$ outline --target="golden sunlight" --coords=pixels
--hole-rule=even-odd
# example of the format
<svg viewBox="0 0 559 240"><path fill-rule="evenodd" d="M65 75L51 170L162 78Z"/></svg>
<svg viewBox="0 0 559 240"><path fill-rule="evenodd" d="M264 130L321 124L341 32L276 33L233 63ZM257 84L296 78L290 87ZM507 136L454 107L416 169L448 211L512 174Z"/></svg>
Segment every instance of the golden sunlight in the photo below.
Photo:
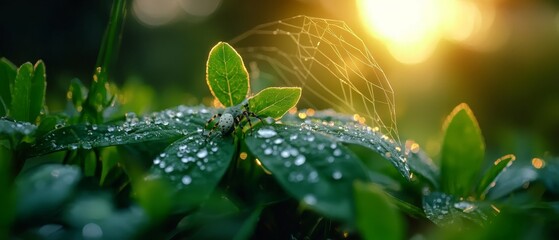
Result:
<svg viewBox="0 0 559 240"><path fill-rule="evenodd" d="M357 0L357 5L363 23L372 35L384 42L393 57L400 62L408 64L413 64L422 62L429 58L435 50L438 43L442 38L465 43L482 30L488 29L492 19L487 21L487 16L492 17L488 8L481 8L476 2L457 0Z"/></svg>

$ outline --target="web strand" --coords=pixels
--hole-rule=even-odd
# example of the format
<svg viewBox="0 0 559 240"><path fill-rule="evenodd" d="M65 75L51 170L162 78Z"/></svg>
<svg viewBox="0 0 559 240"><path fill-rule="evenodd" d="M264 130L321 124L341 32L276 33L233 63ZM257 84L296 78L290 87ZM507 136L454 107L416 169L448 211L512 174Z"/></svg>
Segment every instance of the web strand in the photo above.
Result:
<svg viewBox="0 0 559 240"><path fill-rule="evenodd" d="M394 96L394 92L383 71L373 57L364 43L345 23L341 21L303 16L295 17L260 25L239 36L231 41L245 60L259 74L251 74L252 86L257 86L255 90L266 85L293 86L299 86L303 88L303 93L300 105L317 109L332 108L343 113L356 114L366 119L366 124L379 130L393 140L400 142L397 129Z"/></svg>

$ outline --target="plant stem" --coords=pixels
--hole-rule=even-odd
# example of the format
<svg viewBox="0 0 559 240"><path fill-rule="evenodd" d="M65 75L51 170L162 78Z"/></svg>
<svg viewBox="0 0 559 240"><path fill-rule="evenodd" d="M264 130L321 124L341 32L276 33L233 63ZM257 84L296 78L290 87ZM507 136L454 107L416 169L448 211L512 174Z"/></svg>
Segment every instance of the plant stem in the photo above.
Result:
<svg viewBox="0 0 559 240"><path fill-rule="evenodd" d="M84 110L80 118L81 122L101 123L103 120L103 111L110 103L111 98L108 93L108 76L112 66L116 60L121 41L127 9L128 0L114 0L112 6L110 18L102 41L94 71L93 80L86 100L84 104Z"/></svg>

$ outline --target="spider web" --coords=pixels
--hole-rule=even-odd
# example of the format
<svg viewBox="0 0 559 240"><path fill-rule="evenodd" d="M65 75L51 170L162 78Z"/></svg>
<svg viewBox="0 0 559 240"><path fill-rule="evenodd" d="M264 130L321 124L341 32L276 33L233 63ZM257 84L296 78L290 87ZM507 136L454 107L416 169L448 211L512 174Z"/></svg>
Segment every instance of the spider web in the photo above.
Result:
<svg viewBox="0 0 559 240"><path fill-rule="evenodd" d="M363 121L374 129L378 129L390 138L400 143L397 129L395 113L394 92L383 71L375 60L362 40L342 21L302 16L298 16L260 25L235 38L231 41L249 66L251 70L251 86L257 91L271 85L284 86L298 86L304 88L299 106L318 109L331 108L337 111L350 114L358 114L354 119Z"/></svg>

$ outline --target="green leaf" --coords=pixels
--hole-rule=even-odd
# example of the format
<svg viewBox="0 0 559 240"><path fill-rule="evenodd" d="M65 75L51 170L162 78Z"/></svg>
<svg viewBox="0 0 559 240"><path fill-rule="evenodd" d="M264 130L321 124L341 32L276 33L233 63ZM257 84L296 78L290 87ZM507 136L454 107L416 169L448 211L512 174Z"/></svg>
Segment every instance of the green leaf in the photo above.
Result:
<svg viewBox="0 0 559 240"><path fill-rule="evenodd" d="M174 209L179 212L190 210L208 197L214 190L226 171L233 157L235 146L233 143L233 138L227 138L217 137L209 141L206 136L195 132L175 142L166 148L153 162L148 179L163 179L168 180L176 191L176 204Z"/></svg>
<svg viewBox="0 0 559 240"><path fill-rule="evenodd" d="M215 110L201 107L191 107L179 106L179 107L158 112L139 117L132 113L127 114L126 121L117 124L93 125L87 124L73 125L57 129L49 133L38 138L35 145L31 146L30 156L37 156L56 151L65 150L75 150L79 148L86 149L136 143L160 141L171 141L191 133L201 133L205 123L213 114Z"/></svg>
<svg viewBox="0 0 559 240"><path fill-rule="evenodd" d="M297 87L271 87L263 90L251 98L249 100L249 107L252 112L259 116L264 117L270 117L276 119L280 118L290 109L296 105L300 98L301 94L301 88Z"/></svg>
<svg viewBox="0 0 559 240"><path fill-rule="evenodd" d="M248 73L240 55L228 43L220 42L210 50L206 68L206 77L207 83L213 96L217 98L226 108L240 104L246 98L249 91L249 82Z"/></svg>
<svg viewBox="0 0 559 240"><path fill-rule="evenodd" d="M486 172L483 177L478 186L477 191L477 195L484 199L490 187L491 183L494 183L498 176L509 167L510 167L516 158L513 154L508 154L496 160Z"/></svg>
<svg viewBox="0 0 559 240"><path fill-rule="evenodd" d="M6 58L0 58L0 116L6 116L11 105L11 92L17 72L17 67Z"/></svg>
<svg viewBox="0 0 559 240"><path fill-rule="evenodd" d="M30 100L29 112L30 111L29 121L34 122L44 106L46 89L46 71L44 62L42 60L38 60L34 67L33 79L31 80L30 95L31 99Z"/></svg>
<svg viewBox="0 0 559 240"><path fill-rule="evenodd" d="M354 220L354 209L352 195L352 185L355 180L367 180L367 175L358 157L347 148L342 145L333 137L308 129L285 125L265 125L257 128L255 134L247 136L246 143L250 152L258 158L264 166L287 192L310 208L330 217L350 222Z"/></svg>
<svg viewBox="0 0 559 240"><path fill-rule="evenodd" d="M39 60L34 68L29 62L24 64L18 69L16 77L14 81L10 111L10 116L17 120L30 122L34 123L44 104L44 97L46 89L45 72L45 67L43 62Z"/></svg>
<svg viewBox="0 0 559 240"><path fill-rule="evenodd" d="M447 119L444 128L444 137L441 149L441 176L442 188L444 192L463 197L467 196L474 191L478 180L477 178L482 166L485 149L484 141L478 124L472 112L467 104L459 104L452 112Z"/></svg>
<svg viewBox="0 0 559 240"><path fill-rule="evenodd" d="M77 111L79 112L82 110L85 99L86 101L87 93L88 93L87 89L79 79L75 78L71 80L69 88L67 92L67 97L72 103Z"/></svg>
<svg viewBox="0 0 559 240"><path fill-rule="evenodd" d="M16 201L14 193L13 182L13 172L12 168L14 160L14 156L13 152L4 142L3 138L0 137L0 197L0 205L3 209L0 215L0 239L9 239L9 234L11 231L11 225L14 219L14 208ZM1 126L0 129L4 129Z"/></svg>
<svg viewBox="0 0 559 240"><path fill-rule="evenodd" d="M240 240L251 239L251 237L253 233L260 218L261 213L262 211L262 207L259 207L253 211L252 212L242 224L240 228L233 238L233 240Z"/></svg>
<svg viewBox="0 0 559 240"><path fill-rule="evenodd" d="M23 122L5 119L0 119L0 136L3 135L15 137L17 139L24 138L22 137L28 136L32 136L35 132L37 128L38 127L34 125L27 122Z"/></svg>
<svg viewBox="0 0 559 240"><path fill-rule="evenodd" d="M394 240L403 239L404 236L403 221L397 209L390 203L389 199L383 191L378 187L372 184L367 184L359 182L354 183L354 190L356 210L356 217L357 227L365 239L370 240L381 239Z"/></svg>
<svg viewBox="0 0 559 240"><path fill-rule="evenodd" d="M12 90L12 100L10 108L10 116L14 119L20 121L25 121L30 122L30 107L31 95L30 97L33 74L33 65L28 62L19 67L14 83Z"/></svg>
<svg viewBox="0 0 559 240"><path fill-rule="evenodd" d="M433 192L423 197L423 208L427 218L436 224L443 227L450 226L461 226L466 223L470 222L482 226L490 221L490 218L495 216L498 214L498 210L492 205L481 202L472 202L463 200L461 201L454 198L453 196L438 192Z"/></svg>
<svg viewBox="0 0 559 240"><path fill-rule="evenodd" d="M49 214L54 214L63 203L70 197L81 178L81 172L79 168L74 166L69 166L57 164L48 164L35 168L24 174L19 176L16 180L16 194L18 203L16 210L18 219L26 219L33 216L45 217Z"/></svg>
<svg viewBox="0 0 559 240"><path fill-rule="evenodd" d="M488 200L495 200L503 197L524 186L529 183L538 179L539 175L538 173L531 165L527 166L518 166L518 163L508 168L496 177L495 184L491 184L487 190L487 194L484 194Z"/></svg>
<svg viewBox="0 0 559 240"><path fill-rule="evenodd" d="M327 134L333 137L338 141L345 143L363 146L371 150L376 152L395 166L402 176L409 180L411 175L409 166L406 158L399 144L390 139L385 135L379 132L378 128L372 128L354 121L349 116L338 114L332 111L318 111L311 117L306 117L303 119L291 114L286 115L282 118L282 122L286 124L301 126L303 128Z"/></svg>

